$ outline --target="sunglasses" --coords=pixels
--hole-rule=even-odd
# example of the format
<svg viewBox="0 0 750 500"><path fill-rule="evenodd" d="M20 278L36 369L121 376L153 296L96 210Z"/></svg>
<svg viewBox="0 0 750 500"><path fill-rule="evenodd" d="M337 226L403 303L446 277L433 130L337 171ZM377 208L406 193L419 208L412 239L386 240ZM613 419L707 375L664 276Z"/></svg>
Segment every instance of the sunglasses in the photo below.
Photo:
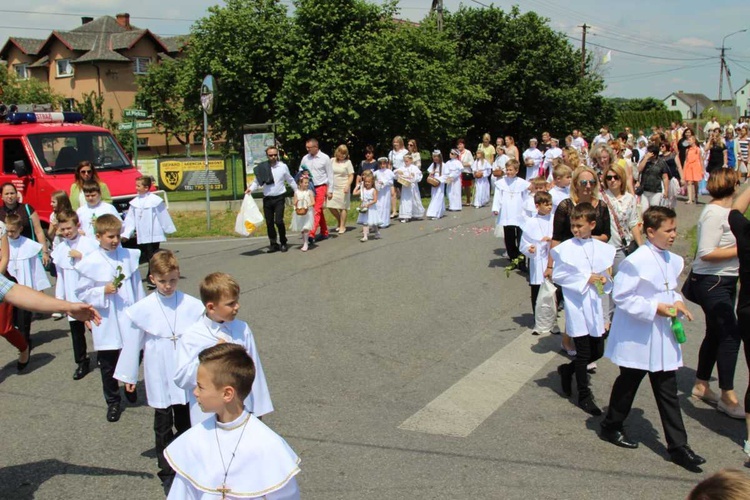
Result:
<svg viewBox="0 0 750 500"><path fill-rule="evenodd" d="M278 154L269 154L266 156L271 157L278 157Z"/></svg>
<svg viewBox="0 0 750 500"><path fill-rule="evenodd" d="M596 180L579 180L579 185L582 187L591 186L595 186L596 184Z"/></svg>
<svg viewBox="0 0 750 500"><path fill-rule="evenodd" d="M619 180L619 177L615 175L608 175L604 178L606 178L606 180Z"/></svg>
<svg viewBox="0 0 750 500"><path fill-rule="evenodd" d="M92 172L92 170L82 170L81 169L80 174L91 174Z"/></svg>

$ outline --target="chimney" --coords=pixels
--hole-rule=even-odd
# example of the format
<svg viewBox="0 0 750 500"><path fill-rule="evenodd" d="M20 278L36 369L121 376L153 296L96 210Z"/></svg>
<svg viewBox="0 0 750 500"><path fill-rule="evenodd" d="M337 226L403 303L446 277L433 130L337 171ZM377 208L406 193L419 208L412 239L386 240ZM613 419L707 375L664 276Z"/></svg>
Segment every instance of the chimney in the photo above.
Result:
<svg viewBox="0 0 750 500"><path fill-rule="evenodd" d="M118 25L128 30L132 29L130 25L130 14L128 13L118 13L117 15L116 13L116 18Z"/></svg>
<svg viewBox="0 0 750 500"><path fill-rule="evenodd" d="M81 17L82 25L85 25L93 21L95 19L92 17L90 17L86 16L88 17Z"/></svg>

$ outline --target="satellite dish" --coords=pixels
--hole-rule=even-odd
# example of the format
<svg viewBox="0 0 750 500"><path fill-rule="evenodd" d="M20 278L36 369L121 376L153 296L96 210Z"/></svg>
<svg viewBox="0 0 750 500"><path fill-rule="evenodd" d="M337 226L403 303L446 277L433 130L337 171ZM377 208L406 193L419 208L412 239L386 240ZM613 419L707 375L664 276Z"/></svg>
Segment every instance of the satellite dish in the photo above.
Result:
<svg viewBox="0 0 750 500"><path fill-rule="evenodd" d="M204 79L201 85L200 100L201 98L201 106L208 115L212 114L216 106L216 93L217 91L215 79L212 75L207 75Z"/></svg>

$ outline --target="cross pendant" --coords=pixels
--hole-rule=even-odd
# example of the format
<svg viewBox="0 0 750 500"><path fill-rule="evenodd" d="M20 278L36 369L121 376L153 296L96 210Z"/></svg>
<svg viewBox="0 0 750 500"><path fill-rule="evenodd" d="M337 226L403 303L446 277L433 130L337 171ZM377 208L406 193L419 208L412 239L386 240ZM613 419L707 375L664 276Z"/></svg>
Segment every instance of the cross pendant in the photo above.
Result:
<svg viewBox="0 0 750 500"><path fill-rule="evenodd" d="M668 280L665 280L664 284L665 286L665 291L669 292L669 284Z"/></svg>
<svg viewBox="0 0 750 500"><path fill-rule="evenodd" d="M220 498L225 499L226 499L226 497L227 493L231 493L231 489L226 487L226 486L224 483L221 487L216 489L217 491L221 493L222 497Z"/></svg>
<svg viewBox="0 0 750 500"><path fill-rule="evenodd" d="M179 337L177 337L174 333L169 339L170 340L173 342L173 346L176 350L176 343L178 339L179 341Z"/></svg>

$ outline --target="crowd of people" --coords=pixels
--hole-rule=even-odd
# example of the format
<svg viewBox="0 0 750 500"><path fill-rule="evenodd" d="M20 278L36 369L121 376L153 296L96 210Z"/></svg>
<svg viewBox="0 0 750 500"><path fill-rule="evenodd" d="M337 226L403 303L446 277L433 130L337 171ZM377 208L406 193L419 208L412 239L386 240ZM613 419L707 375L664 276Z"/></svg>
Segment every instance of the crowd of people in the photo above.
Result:
<svg viewBox="0 0 750 500"><path fill-rule="evenodd" d="M287 186L294 190L291 230L301 234L301 252L330 237L324 210L331 211L339 235L346 233L348 212L356 207L363 242L378 238L393 220L440 219L449 211L484 210L495 220L495 235L503 239L509 266L528 277L535 334L560 334L562 351L572 359L557 368L562 394L571 397L575 381L578 407L594 416L603 415L588 381L600 357L607 356L620 368L599 433L601 438L623 448L637 448L623 428L642 378L649 376L672 462L695 472L706 461L689 446L677 393L676 370L682 366L681 320L693 318L683 299L699 304L707 319L692 395L732 418L745 419L750 432L750 382L743 405L734 391L734 373L741 343L750 364L747 330L750 315L750 246L750 223L743 215L750 205L750 189L737 193L748 170L747 124L707 129L707 141L699 145L692 129L676 125L634 138L628 129L614 137L605 126L589 145L578 129L561 141L544 132L521 152L512 137L498 137L493 145L488 133L473 150L460 138L445 158L437 148L424 160L415 141L394 137L391 151L378 158L373 147L365 147L365 158L355 166L345 145L337 146L332 159L310 138L295 176L271 146L246 192L261 191L271 253L289 251L285 214ZM26 370L32 346L30 310L65 313L69 321L77 381L90 372L85 329L91 328L109 423L120 420L122 397L134 403L141 363L149 406L154 408L154 428L159 474L169 499L198 498L201 491L231 497L234 491L254 492L271 499L298 498L299 459L284 441L259 420L274 409L253 335L248 325L238 319L240 283L225 273L211 273L200 282L200 300L178 290L180 267L173 252L158 247L175 228L162 200L151 192L151 178L142 175L136 182L137 195L123 219L105 198L109 192L90 163L80 163L71 190L52 194L54 215L46 235L32 207L20 203L13 183L0 186L0 288L5 296L0 313L1 334L19 351L18 371ZM688 278L680 288L684 259L670 250L675 240L678 197L695 204L703 184L711 197L697 223L697 252ZM56 277L55 298L29 307L34 291L51 287L47 272ZM147 280L154 293L147 296L138 264L148 261ZM718 372L720 395L709 387L714 365ZM139 249L125 249L120 243L136 234ZM540 319L551 311L555 320L542 329ZM564 309L564 329L557 328L556 315ZM425 209L421 187L429 187L430 199Z"/></svg>

